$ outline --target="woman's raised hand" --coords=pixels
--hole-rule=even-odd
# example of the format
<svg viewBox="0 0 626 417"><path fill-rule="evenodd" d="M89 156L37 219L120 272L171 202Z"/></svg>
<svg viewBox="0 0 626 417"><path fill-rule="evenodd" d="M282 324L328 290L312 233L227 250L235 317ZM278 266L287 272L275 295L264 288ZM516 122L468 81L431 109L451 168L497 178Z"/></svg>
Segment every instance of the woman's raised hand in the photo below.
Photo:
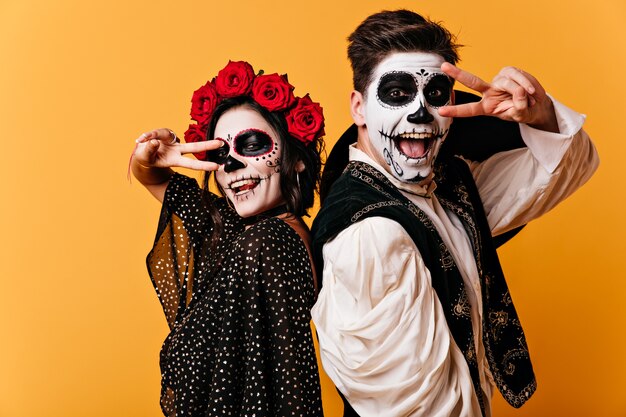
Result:
<svg viewBox="0 0 626 417"><path fill-rule="evenodd" d="M184 156L186 154L195 153L217 149L223 145L222 141L213 140L180 144L175 134L171 130L164 128L160 128L141 134L136 140L137 146L133 158L135 162L146 168L161 168L180 167L203 171L214 171L220 168L218 164L211 162L198 160Z"/></svg>

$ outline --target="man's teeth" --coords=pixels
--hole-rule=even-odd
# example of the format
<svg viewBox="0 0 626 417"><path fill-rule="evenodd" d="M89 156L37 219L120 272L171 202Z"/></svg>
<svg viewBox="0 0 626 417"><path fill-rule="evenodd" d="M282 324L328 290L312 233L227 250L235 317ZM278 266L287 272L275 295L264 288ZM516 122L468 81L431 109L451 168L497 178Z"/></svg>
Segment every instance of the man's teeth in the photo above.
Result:
<svg viewBox="0 0 626 417"><path fill-rule="evenodd" d="M417 133L411 132L413 133L403 133L398 135L399 138L404 139L428 139L433 137L434 136L432 132L425 132Z"/></svg>

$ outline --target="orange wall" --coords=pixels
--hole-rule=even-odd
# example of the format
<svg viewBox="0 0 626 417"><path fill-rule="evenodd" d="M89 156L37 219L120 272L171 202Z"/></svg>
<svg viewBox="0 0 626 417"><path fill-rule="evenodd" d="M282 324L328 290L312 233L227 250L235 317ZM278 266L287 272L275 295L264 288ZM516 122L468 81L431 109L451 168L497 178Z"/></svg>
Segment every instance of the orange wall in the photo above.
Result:
<svg viewBox="0 0 626 417"><path fill-rule="evenodd" d="M500 252L526 330L540 384L535 397L520 412L507 407L499 396L495 401L495 416L626 416L626 331L626 268L624 264L624 174L619 164L626 152L621 125L626 121L625 84L626 3L622 0L550 2L545 0L507 1L310 1L296 7L293 1L151 1L5 0L0 1L0 211L0 417L159 416L158 351L168 329L143 262L156 230L159 206L139 184L126 182L126 167L135 137L144 130L166 125L181 133L187 128L190 94L230 59L247 59L257 68L288 73L298 95L308 91L323 104L327 117L328 148L349 123L350 70L345 56L346 37L364 17L383 8L411 7L445 23L464 43L462 67L490 80L502 65L516 65L537 76L555 97L589 116L586 126L601 154L601 168L587 186L555 210L526 229ZM337 415L336 397L325 381L327 415Z"/></svg>

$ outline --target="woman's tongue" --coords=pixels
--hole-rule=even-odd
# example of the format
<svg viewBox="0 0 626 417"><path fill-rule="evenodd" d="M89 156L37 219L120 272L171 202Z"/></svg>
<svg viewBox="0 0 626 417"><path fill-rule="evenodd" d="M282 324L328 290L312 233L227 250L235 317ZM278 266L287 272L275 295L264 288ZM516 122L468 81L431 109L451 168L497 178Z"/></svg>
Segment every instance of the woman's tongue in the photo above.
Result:
<svg viewBox="0 0 626 417"><path fill-rule="evenodd" d="M397 141L397 145L401 152L407 156L411 158L420 158L425 156L428 150L428 139L402 139L402 138Z"/></svg>
<svg viewBox="0 0 626 417"><path fill-rule="evenodd" d="M236 189L236 193L242 193L246 191L248 191L255 188L258 184L258 182L251 182L253 183L248 183L241 186Z"/></svg>

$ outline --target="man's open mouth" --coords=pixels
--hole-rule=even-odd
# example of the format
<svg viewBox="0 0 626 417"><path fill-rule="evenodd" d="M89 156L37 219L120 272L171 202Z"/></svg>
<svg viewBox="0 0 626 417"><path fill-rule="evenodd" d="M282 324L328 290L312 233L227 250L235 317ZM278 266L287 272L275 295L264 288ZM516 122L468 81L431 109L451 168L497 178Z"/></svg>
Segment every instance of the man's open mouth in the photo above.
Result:
<svg viewBox="0 0 626 417"><path fill-rule="evenodd" d="M382 136L393 141L400 153L410 159L421 159L426 157L436 141L444 136L445 132L443 134L439 134L436 132L407 132L392 136L388 135L383 132L380 132Z"/></svg>
<svg viewBox="0 0 626 417"><path fill-rule="evenodd" d="M436 137L430 133L403 133L393 138L394 143L401 153L409 158L416 159L424 158L432 146Z"/></svg>

